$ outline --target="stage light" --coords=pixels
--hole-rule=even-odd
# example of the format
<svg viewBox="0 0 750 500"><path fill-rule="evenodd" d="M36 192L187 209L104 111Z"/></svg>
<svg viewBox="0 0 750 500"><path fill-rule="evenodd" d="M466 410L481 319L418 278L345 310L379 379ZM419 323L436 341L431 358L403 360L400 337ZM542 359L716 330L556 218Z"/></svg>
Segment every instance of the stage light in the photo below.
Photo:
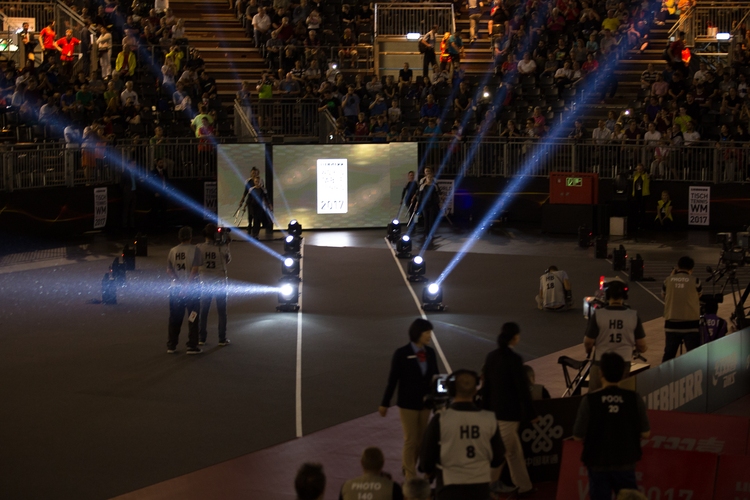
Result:
<svg viewBox="0 0 750 500"><path fill-rule="evenodd" d="M147 247L148 249L148 238L145 234L137 233L133 244L135 248L135 256L147 256L148 254Z"/></svg>
<svg viewBox="0 0 750 500"><path fill-rule="evenodd" d="M417 255L410 260L408 266L407 265L408 280L412 282L420 282L426 280L425 276L426 270L426 264L421 256Z"/></svg>
<svg viewBox="0 0 750 500"><path fill-rule="evenodd" d="M602 236L598 236L595 241L595 258L600 259L606 259L608 250L607 244L608 242L606 237Z"/></svg>
<svg viewBox="0 0 750 500"><path fill-rule="evenodd" d="M406 39L411 41L415 41L420 39L421 37L420 33L407 33L406 35Z"/></svg>
<svg viewBox="0 0 750 500"><path fill-rule="evenodd" d="M630 275L629 280L634 282L639 281L643 281L644 277L644 262L640 254L637 254L635 258L630 260Z"/></svg>
<svg viewBox="0 0 750 500"><path fill-rule="evenodd" d="M285 237L284 242L284 250L285 254L290 254L298 257L301 249L301 237L290 234Z"/></svg>
<svg viewBox="0 0 750 500"><path fill-rule="evenodd" d="M716 35L716 39L718 40L725 41L730 39L731 37L730 33L717 33Z"/></svg>
<svg viewBox="0 0 750 500"><path fill-rule="evenodd" d="M128 244L125 244L121 255L123 263L126 271L134 271L136 266L136 253L135 248Z"/></svg>
<svg viewBox="0 0 750 500"><path fill-rule="evenodd" d="M120 263L119 257L116 257L113 261L110 267L110 272L115 282L120 286L124 286L126 279L126 268L125 264Z"/></svg>
<svg viewBox="0 0 750 500"><path fill-rule="evenodd" d="M623 271L626 269L627 261L627 254L626 250L623 245L620 245L619 248L613 251L613 271Z"/></svg>
<svg viewBox="0 0 750 500"><path fill-rule="evenodd" d="M591 244L591 240L593 233L585 226L579 226L578 231L578 246L581 248L588 248Z"/></svg>
<svg viewBox="0 0 750 500"><path fill-rule="evenodd" d="M442 289L437 283L432 283L423 289L422 298L422 309L426 311L442 311L446 308L442 303L443 296Z"/></svg>
<svg viewBox="0 0 750 500"><path fill-rule="evenodd" d="M412 243L410 238L408 235L404 235L397 241L396 245L397 257L400 258L411 258Z"/></svg>
<svg viewBox="0 0 750 500"><path fill-rule="evenodd" d="M113 305L117 304L117 289L116 291L117 285L115 280L111 273L105 273L102 282L102 303L108 305Z"/></svg>
<svg viewBox="0 0 750 500"><path fill-rule="evenodd" d="M300 260L292 257L288 257L283 260L282 265L282 274L286 279L290 278L299 277L300 271Z"/></svg>
<svg viewBox="0 0 750 500"><path fill-rule="evenodd" d="M296 283L285 282L279 287L278 298L279 305L276 307L277 311L286 312L297 312L299 308L298 300L299 296L299 285Z"/></svg>
<svg viewBox="0 0 750 500"><path fill-rule="evenodd" d="M399 219L394 219L387 225L387 236L388 240L392 242L396 242L399 238L401 234L401 225Z"/></svg>
<svg viewBox="0 0 750 500"><path fill-rule="evenodd" d="M301 236L302 228L301 224L295 219L293 219L289 222L287 232L288 230L288 234L295 236Z"/></svg>

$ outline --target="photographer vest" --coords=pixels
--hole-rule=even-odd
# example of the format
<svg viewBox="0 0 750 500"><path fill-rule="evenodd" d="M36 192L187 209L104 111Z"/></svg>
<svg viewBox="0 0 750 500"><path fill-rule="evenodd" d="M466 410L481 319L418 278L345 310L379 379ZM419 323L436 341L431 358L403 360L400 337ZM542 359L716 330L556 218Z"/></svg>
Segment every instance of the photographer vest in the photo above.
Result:
<svg viewBox="0 0 750 500"><path fill-rule="evenodd" d="M218 245L214 242L206 242L197 246L201 255L200 276L201 282L206 283L211 283L226 282L227 276L227 269L226 269L228 250L225 245Z"/></svg>
<svg viewBox="0 0 750 500"><path fill-rule="evenodd" d="M568 278L567 274L563 271L550 271L540 277L540 287L542 291L543 307L548 308L558 308L564 306L566 303L565 297L564 280Z"/></svg>
<svg viewBox="0 0 750 500"><path fill-rule="evenodd" d="M494 413L486 410L472 411L459 411L448 407L440 416L440 466L442 470L443 484L447 485L456 484L477 484L490 482L490 464L493 458L491 439L498 430L496 418Z"/></svg>
<svg viewBox="0 0 750 500"><path fill-rule="evenodd" d="M664 319L674 321L698 321L700 318L700 293L701 287L699 279L683 271L675 273L667 278L664 283L665 298Z"/></svg>
<svg viewBox="0 0 750 500"><path fill-rule="evenodd" d="M384 476L367 473L359 477L346 481L341 490L341 498L344 500L359 500L363 499L372 500L392 500L394 485L393 481Z"/></svg>
<svg viewBox="0 0 750 500"><path fill-rule="evenodd" d="M640 397L635 392L622 389L616 386L611 386L587 395L590 411L581 460L585 465L593 467L604 467L627 466L636 463L641 457L640 434L640 422L636 398Z"/></svg>
<svg viewBox="0 0 750 500"><path fill-rule="evenodd" d="M200 256L198 246L188 243L184 243L172 248L169 253L168 262L170 267L178 277L178 282L173 281L171 286L177 286L187 284L191 273L192 267L196 267L200 266Z"/></svg>
<svg viewBox="0 0 750 500"><path fill-rule="evenodd" d="M629 309L612 309L606 307L596 310L592 319L597 322L599 333L595 341L595 353L594 360L598 361L604 352L614 352L621 356L626 363L631 361L635 347L635 332L638 322L637 312Z"/></svg>

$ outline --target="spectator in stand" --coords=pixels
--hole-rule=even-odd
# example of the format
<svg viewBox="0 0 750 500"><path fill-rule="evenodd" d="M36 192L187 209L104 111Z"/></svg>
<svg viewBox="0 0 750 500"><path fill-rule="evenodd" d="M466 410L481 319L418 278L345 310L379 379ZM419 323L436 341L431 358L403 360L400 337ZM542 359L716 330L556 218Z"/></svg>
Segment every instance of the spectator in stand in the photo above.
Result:
<svg viewBox="0 0 750 500"><path fill-rule="evenodd" d="M684 39L685 32L680 31L675 41L671 42L668 48L668 53L670 60L671 66L675 71L679 70L684 71L685 69L685 65L682 59L682 53L685 48Z"/></svg>
<svg viewBox="0 0 750 500"><path fill-rule="evenodd" d="M391 106L387 111L388 123L392 131L395 124L396 125L401 123L402 114L401 113L401 109L399 108L398 101L394 99Z"/></svg>
<svg viewBox="0 0 750 500"><path fill-rule="evenodd" d="M358 68L358 52L356 48L357 43L350 28L346 28L343 33L342 39L340 41L341 50L339 50L339 60L342 64L347 58L350 60L350 67L355 69Z"/></svg>
<svg viewBox="0 0 750 500"><path fill-rule="evenodd" d="M53 62L59 49L55 41L56 33L54 30L55 24L55 20L53 19L48 22L46 27L41 30L40 37L42 40L42 44L44 51L44 63L49 64Z"/></svg>
<svg viewBox="0 0 750 500"><path fill-rule="evenodd" d="M661 103L666 96L669 90L669 83L665 81L662 74L658 73L654 82L651 87L651 96L656 97L660 103Z"/></svg>
<svg viewBox="0 0 750 500"><path fill-rule="evenodd" d="M687 90L685 82L680 71L675 71L672 76L672 80L673 81L669 82L668 95L669 99L679 102L683 100L685 96Z"/></svg>
<svg viewBox="0 0 750 500"><path fill-rule="evenodd" d="M423 35L419 42L420 51L423 55L423 77L428 77L430 73L430 67L433 67L437 65L436 53L435 50L437 42L437 33L438 27L437 25L433 25L430 31Z"/></svg>
<svg viewBox="0 0 750 500"><path fill-rule="evenodd" d="M176 85L176 90L173 94L173 102L175 111L189 111L192 105L192 100L188 93L185 90L184 84L179 81Z"/></svg>
<svg viewBox="0 0 750 500"><path fill-rule="evenodd" d="M370 33L372 30L373 22L372 24L373 16L373 12L368 2L366 0L361 6L359 11L356 17L357 29L358 33Z"/></svg>
<svg viewBox="0 0 750 500"><path fill-rule="evenodd" d="M430 138L439 136L442 132L438 123L438 119L432 117L428 119L427 124L424 129L422 135Z"/></svg>
<svg viewBox="0 0 750 500"><path fill-rule="evenodd" d="M554 81L560 91L564 88L570 85L573 77L573 72L570 66L570 61L565 61L562 67L556 70L554 74Z"/></svg>
<svg viewBox="0 0 750 500"><path fill-rule="evenodd" d="M383 468L385 461L383 453L378 447L369 447L364 450L360 462L362 469L363 475L353 479L346 481L342 487L339 497L340 500L359 500L362 496L363 492L371 492L373 499L384 500L399 500L403 499L401 488L398 484L391 480L390 475L383 472Z"/></svg>
<svg viewBox="0 0 750 500"><path fill-rule="evenodd" d="M659 74L654 68L653 64L649 62L647 69L641 74L641 78L640 80L642 89L651 89L654 82L656 81Z"/></svg>
<svg viewBox="0 0 750 500"><path fill-rule="evenodd" d="M66 30L66 36L58 40L55 45L60 53L60 59L62 66L62 74L66 80L70 80L73 75L74 55L75 47L81 43L81 41L74 37L72 28L71 29Z"/></svg>
<svg viewBox="0 0 750 500"><path fill-rule="evenodd" d="M457 28L453 35L450 36L447 43L447 50L451 60L452 68L451 72L455 71L455 69L460 63L461 59L464 55L464 45L461 36L462 32L460 28Z"/></svg>
<svg viewBox="0 0 750 500"><path fill-rule="evenodd" d="M594 129L592 133L592 138L594 143L599 145L603 145L608 143L611 138L611 134L610 130L606 126L605 120L599 120L597 128Z"/></svg>
<svg viewBox="0 0 750 500"><path fill-rule="evenodd" d="M341 113L341 103L339 99L335 97L330 89L326 89L323 94L320 100L320 106L318 107L318 111L321 112L328 110L331 115L334 119L338 119Z"/></svg>
<svg viewBox="0 0 750 500"><path fill-rule="evenodd" d="M383 115L387 112L388 106L386 101L384 97L381 93L378 93L373 101L369 107L370 116L376 116Z"/></svg>
<svg viewBox="0 0 750 500"><path fill-rule="evenodd" d="M537 70L537 66L535 61L531 57L530 52L525 52L522 60L518 63L517 67L519 75L523 76L530 75L535 75Z"/></svg>
<svg viewBox="0 0 750 500"><path fill-rule="evenodd" d="M132 81L128 81L125 86L125 88L120 95L121 104L124 106L128 99L132 100L134 105L140 105L137 94L134 90L134 85Z"/></svg>
<svg viewBox="0 0 750 500"><path fill-rule="evenodd" d="M293 75L290 71L286 76L284 80L279 83L279 89L282 95L286 97L298 97L301 91L299 83L293 78Z"/></svg>
<svg viewBox="0 0 750 500"><path fill-rule="evenodd" d="M454 111L456 112L456 116L460 118L471 108L473 103L468 85L466 82L461 82L459 85L459 89L455 99L454 100Z"/></svg>
<svg viewBox="0 0 750 500"><path fill-rule="evenodd" d="M693 76L693 85L697 85L706 81L707 74L709 71L706 62L699 62L699 70L696 71Z"/></svg>
<svg viewBox="0 0 750 500"><path fill-rule="evenodd" d="M208 127L213 125L215 121L215 116L211 113L209 113L206 105L202 103L198 105L198 113L193 119L190 125L192 130L194 131L197 138L201 138L201 127Z"/></svg>
<svg viewBox="0 0 750 500"><path fill-rule="evenodd" d="M687 124L693 121L691 117L687 113L687 108L683 105L679 107L679 114L674 119L674 123L679 125L684 134L687 130Z"/></svg>
<svg viewBox="0 0 750 500"><path fill-rule="evenodd" d="M398 89L400 95L405 95L406 91L410 86L413 80L413 72L410 68L408 62L405 62L402 69L399 70L398 81Z"/></svg>
<svg viewBox="0 0 750 500"><path fill-rule="evenodd" d="M467 0L467 5L470 24L470 44L473 44L480 36L478 28L482 15L482 7L484 6L483 2L476 0Z"/></svg>
<svg viewBox="0 0 750 500"><path fill-rule="evenodd" d="M358 119L355 125L354 129L354 133L356 140L363 140L365 136L369 136L370 129L369 124L366 119L365 113L361 112L358 115Z"/></svg>
<svg viewBox="0 0 750 500"><path fill-rule="evenodd" d="M420 121L424 123L426 121L430 118L437 118L440 116L441 112L440 106L436 103L432 94L427 96L425 104L421 107L420 112Z"/></svg>
<svg viewBox="0 0 750 500"><path fill-rule="evenodd" d="M258 12L252 19L253 32L255 47L258 48L263 47L271 26L271 18L267 15L265 7L259 7Z"/></svg>
<svg viewBox="0 0 750 500"><path fill-rule="evenodd" d="M126 80L134 76L136 68L136 58L134 53L130 49L128 45L123 45L123 49L117 56L115 67L115 71L119 73L122 78Z"/></svg>
<svg viewBox="0 0 750 500"><path fill-rule="evenodd" d="M326 484L326 477L323 471L323 465L312 463L306 463L301 466L296 475L294 484L297 500L323 500Z"/></svg>
<svg viewBox="0 0 750 500"><path fill-rule="evenodd" d="M360 98L355 92L354 86L347 86L347 91L342 100L342 108L344 117L346 118L349 124L350 128L353 127L360 113Z"/></svg>
<svg viewBox="0 0 750 500"><path fill-rule="evenodd" d="M584 127L582 120L578 119L574 121L574 129L570 133L568 137L577 141L581 141L587 137L587 132Z"/></svg>
<svg viewBox="0 0 750 500"><path fill-rule="evenodd" d="M593 54L588 54L586 63L583 64L581 68L585 75L590 75L596 72L599 67L599 62L595 59Z"/></svg>
<svg viewBox="0 0 750 500"><path fill-rule="evenodd" d="M89 91L87 83L81 86L81 90L76 93L76 104L78 108L82 108L86 112L93 112L95 108L94 95Z"/></svg>

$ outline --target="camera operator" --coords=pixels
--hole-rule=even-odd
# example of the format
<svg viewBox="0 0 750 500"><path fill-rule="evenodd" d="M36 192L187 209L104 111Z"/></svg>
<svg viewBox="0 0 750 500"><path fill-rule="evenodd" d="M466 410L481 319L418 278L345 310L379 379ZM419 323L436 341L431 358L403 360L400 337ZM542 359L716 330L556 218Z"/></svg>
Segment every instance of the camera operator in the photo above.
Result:
<svg viewBox="0 0 750 500"><path fill-rule="evenodd" d="M628 308L624 302L627 298L627 290L624 283L620 281L611 281L608 286L606 292L606 299L608 303L604 308L595 309L589 319L584 340L584 344L587 354L591 354L592 349L596 347L590 373L589 392L595 391L601 388L601 379L600 362L602 355L606 352L617 352L625 361L625 370L622 378L627 377L630 371L632 355L635 349L640 353L646 352L647 348L644 329L636 311Z"/></svg>
<svg viewBox="0 0 750 500"><path fill-rule="evenodd" d="M700 346L700 297L702 290L702 284L698 278L692 276L694 265L694 260L688 256L683 256L678 260L677 267L665 281L662 288L662 296L665 301L664 317L665 323L665 348L662 362L675 358L680 345L684 342L687 352Z"/></svg>
<svg viewBox="0 0 750 500"><path fill-rule="evenodd" d="M183 226L178 233L180 244L171 249L168 256L167 274L173 279L170 286L169 305L170 310L168 328L168 354L175 353L184 316L186 309L188 313L188 331L187 354L199 354L203 351L198 347L199 335L199 323L200 289L198 279L200 263L200 252L197 246L191 244L192 236L192 229L188 226Z"/></svg>
<svg viewBox="0 0 750 500"><path fill-rule="evenodd" d="M572 307L572 292L570 282L566 271L561 271L554 265L548 268L540 278L540 285L539 294L536 298L538 307L541 310L545 309L555 311L563 310Z"/></svg>
<svg viewBox="0 0 750 500"><path fill-rule="evenodd" d="M420 470L431 476L437 476L437 500L486 500L490 498L490 484L499 478L500 466L504 461L505 451L496 420L493 412L479 408L474 402L479 383L479 374L469 370L459 370L448 377L449 394L453 400L451 406L433 417L426 430L420 455Z"/></svg>
<svg viewBox="0 0 750 500"><path fill-rule="evenodd" d="M230 342L226 337L227 315L227 271L226 266L231 260L229 245L229 239L222 241L216 225L211 223L205 226L203 233L206 241L198 246L201 258L201 263L199 271L201 286L199 345L205 345L207 337L207 323L209 310L212 302L215 298L219 322L218 326L219 346L229 346Z"/></svg>

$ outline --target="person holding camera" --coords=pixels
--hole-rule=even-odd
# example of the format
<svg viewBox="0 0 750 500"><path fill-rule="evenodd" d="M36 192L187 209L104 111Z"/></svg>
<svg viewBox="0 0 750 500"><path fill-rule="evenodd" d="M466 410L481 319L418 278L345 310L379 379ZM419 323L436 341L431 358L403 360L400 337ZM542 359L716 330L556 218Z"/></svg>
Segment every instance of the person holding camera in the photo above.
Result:
<svg viewBox="0 0 750 500"><path fill-rule="evenodd" d="M391 475L383 471L385 460L382 450L376 447L369 447L364 450L360 462L363 472L362 476L347 480L341 488L339 500L358 500L364 498L372 500L403 500L403 493L400 485L392 480ZM368 496L363 496L363 492L368 492Z"/></svg>
<svg viewBox="0 0 750 500"><path fill-rule="evenodd" d="M179 335L186 310L188 314L188 331L187 354L199 354L203 351L198 347L199 337L199 325L200 289L198 278L201 259L198 247L192 244L192 229L188 226L183 226L178 233L180 244L171 249L168 256L167 274L172 278L169 298L168 349L167 353L172 354L176 352Z"/></svg>
<svg viewBox="0 0 750 500"><path fill-rule="evenodd" d="M425 396L431 393L431 384L434 376L438 375L437 357L434 349L428 346L432 337L433 326L427 319L417 318L409 328L409 343L395 351L392 360L387 386L378 410L382 417L386 416L394 393L398 385L397 407L398 405L404 436L404 444L402 458L403 471L406 480L417 477L416 466L424 433L428 422L430 411L425 402Z"/></svg>
<svg viewBox="0 0 750 500"><path fill-rule="evenodd" d="M678 261L677 266L665 281L662 288L662 297L665 302L664 314L666 342L662 362L675 358L680 347L684 342L687 352L700 346L700 297L702 290L702 285L699 278L692 276L694 265L694 260L688 256L683 256Z"/></svg>
<svg viewBox="0 0 750 500"><path fill-rule="evenodd" d="M641 439L647 439L650 435L650 426L645 404L642 398L633 391L620 388L618 384L622 378L626 363L622 357L615 352L606 352L601 357L601 373L599 377L603 389L595 393L590 393L581 400L573 430L574 440L583 441L583 451L580 460L588 467L590 499L595 500L609 500L622 489L637 489L635 466L642 456Z"/></svg>
<svg viewBox="0 0 750 500"><path fill-rule="evenodd" d="M540 286L539 293L536 298L538 307L541 310L559 311L572 307L572 294L571 285L567 273L558 269L554 264L548 268L540 278Z"/></svg>
<svg viewBox="0 0 750 500"><path fill-rule="evenodd" d="M600 362L602 355L606 352L617 352L625 361L624 371L621 379L629 376L633 351L637 350L640 354L646 352L647 348L644 329L636 311L628 308L624 302L627 298L627 289L624 283L620 281L613 281L608 284L605 297L608 303L604 308L595 309L589 319L584 340L584 346L588 356L595 347L594 357L590 372L589 392L593 392L601 388L601 379Z"/></svg>
<svg viewBox="0 0 750 500"><path fill-rule="evenodd" d="M479 374L469 370L458 370L448 377L447 384L452 403L447 409L436 414L430 422L425 433L420 454L420 470L437 479L437 500L486 500L490 498L490 483L499 479L499 468L504 461L505 450L493 412L481 409L474 403L480 381Z"/></svg>
<svg viewBox="0 0 750 500"><path fill-rule="evenodd" d="M215 224L211 223L205 226L203 233L205 240L202 244L198 245L199 253L201 257L199 272L201 286L199 345L205 345L207 338L207 323L209 310L212 302L215 298L219 322L218 326L219 346L229 345L230 341L226 338L227 316L227 270L226 266L231 260L228 235L226 240L222 240L219 230Z"/></svg>

